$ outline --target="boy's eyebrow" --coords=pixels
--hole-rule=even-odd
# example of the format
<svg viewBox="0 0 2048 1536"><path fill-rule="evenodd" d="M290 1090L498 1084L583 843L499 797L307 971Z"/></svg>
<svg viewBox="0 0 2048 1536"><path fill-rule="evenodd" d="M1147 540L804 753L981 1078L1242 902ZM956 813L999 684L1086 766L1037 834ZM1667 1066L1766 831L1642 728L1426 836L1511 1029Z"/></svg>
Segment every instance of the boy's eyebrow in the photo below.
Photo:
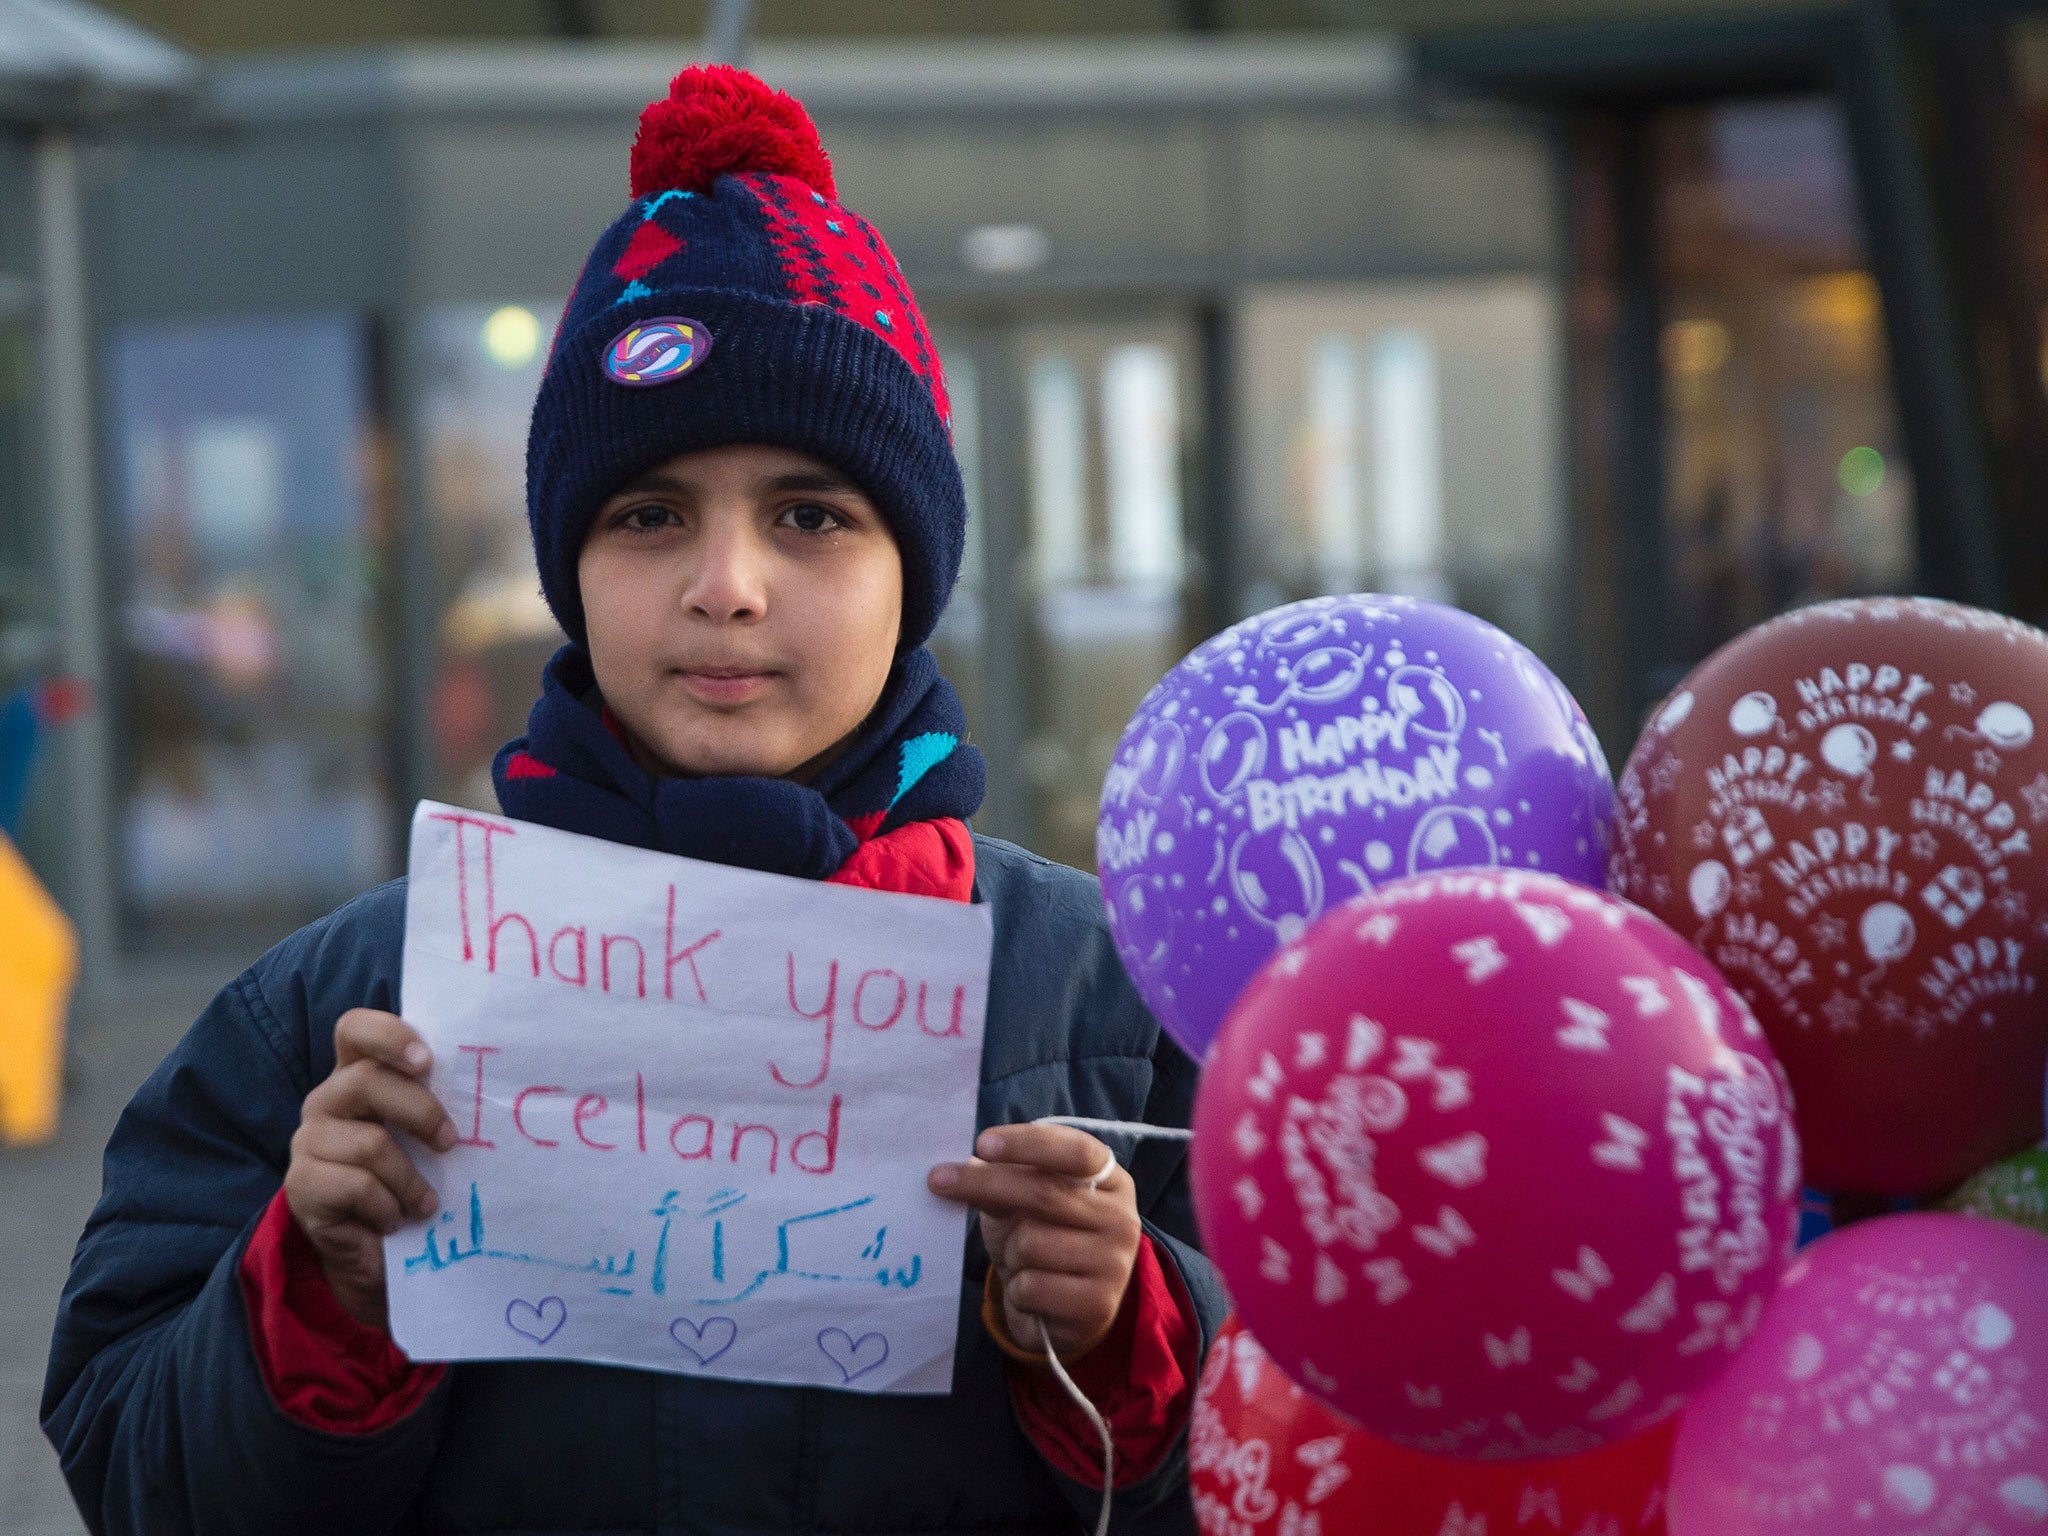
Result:
<svg viewBox="0 0 2048 1536"><path fill-rule="evenodd" d="M690 483L657 469L637 477L613 495L621 497L653 492L668 492L681 495L694 493L695 487Z"/></svg>
<svg viewBox="0 0 2048 1536"><path fill-rule="evenodd" d="M838 475L819 470L793 472L769 477L759 483L761 491L771 494L779 494L809 492L831 492L862 495L860 489L850 481Z"/></svg>
<svg viewBox="0 0 2048 1536"><path fill-rule="evenodd" d="M755 484L760 494L819 493L865 494L859 487L843 477L821 470L804 470L766 477ZM636 478L615 494L625 496L654 492L665 492L681 495L695 495L700 488L693 482L657 469Z"/></svg>

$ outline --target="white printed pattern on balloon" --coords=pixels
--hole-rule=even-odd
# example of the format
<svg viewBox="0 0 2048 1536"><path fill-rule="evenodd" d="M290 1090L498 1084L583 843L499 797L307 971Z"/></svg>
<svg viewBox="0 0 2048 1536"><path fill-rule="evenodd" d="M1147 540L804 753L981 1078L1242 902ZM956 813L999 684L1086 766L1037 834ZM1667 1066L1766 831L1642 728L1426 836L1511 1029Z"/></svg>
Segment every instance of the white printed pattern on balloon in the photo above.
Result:
<svg viewBox="0 0 2048 1536"><path fill-rule="evenodd" d="M1150 724L1122 740L1106 780L1096 850L1113 932L1133 969L1157 974L1168 995L1209 945L1236 945L1254 930L1288 944L1331 905L1392 879L1436 869L1533 863L1537 855L1518 846L1517 828L1538 819L1568 819L1594 869L1606 851L1604 806L1534 805L1496 775L1510 764L1499 734L1477 723L1490 689L1547 698L1555 706L1557 750L1581 763L1600 764L1600 749L1576 704L1520 644L1497 630L1493 677L1451 679L1432 650L1413 655L1401 632L1413 599L1377 597L1320 599L1237 625L1201 645L1183 663L1206 683L1227 677L1233 708L1205 714L1195 691L1170 672L1140 706ZM1429 805L1404 840L1367 837L1340 848L1336 823L1352 807L1369 807L1373 819ZM1186 845L1203 848L1201 892L1190 897L1181 877L1151 873L1146 862ZM1312 732L1299 710L1356 701L1357 709Z"/></svg>
<svg viewBox="0 0 2048 1536"><path fill-rule="evenodd" d="M1315 1251L1310 1292L1318 1305L1333 1306L1353 1294L1349 1262L1374 1254L1356 1268L1381 1306L1392 1307L1413 1291L1418 1253L1454 1263L1479 1240L1454 1195L1485 1182L1490 1149L1483 1133L1450 1129L1414 1153L1417 1165L1446 1188L1434 1210L1410 1218L1384 1193L1375 1177L1381 1138L1424 1113L1450 1114L1474 1103L1471 1073L1446 1061L1436 1040L1395 1034L1357 1014L1337 1041L1312 1031L1297 1037L1296 1067L1342 1061L1316 1100L1282 1092L1284 1068L1267 1055L1247 1083L1252 1098L1282 1110L1277 1138L1287 1183ZM1800 1176L1797 1140L1782 1070L1725 1048L1707 1077L1671 1068L1663 1122L1650 1129L1607 1111L1587 1152L1590 1165L1640 1173L1647 1155L1667 1156L1683 1195L1675 1267L1638 1296L1612 1296L1614 1275L1596 1248L1581 1244L1550 1275L1559 1290L1582 1304L1612 1308L1619 1331L1643 1337L1672 1333L1678 1354L1736 1353L1761 1321L1762 1299L1753 1295L1739 1314L1723 1300L1695 1300L1679 1331L1678 1277L1704 1272L1725 1295L1773 1259L1762 1176L1775 1157L1777 1200L1794 1199ZM1581 921L1655 921L1620 902L1568 887L1561 906L1525 898L1526 887L1512 872L1453 872L1388 892L1381 900L1423 902L1444 891L1498 898L1539 946L1555 946ZM1708 984L1684 970L1618 978L1626 1012L1649 1019L1682 1005L1710 1040L1763 1038L1761 1028L1738 995L1726 993L1736 1017L1726 1017ZM1548 1437L1468 1419L1425 1450L1459 1454L1564 1456L1598 1443L1590 1429ZM1634 1378L1605 1383L1592 1363L1574 1356L1556 1378L1561 1390L1588 1394L1584 1422L1597 1427L1639 1406L1644 1392ZM1560 1051L1608 1051L1614 1013L1564 995L1555 1032ZM1481 986L1512 967L1498 935L1481 933L1448 946L1470 986ZM1520 1324L1481 1334L1486 1361L1497 1371L1530 1367L1536 1359L1536 1339ZM1267 1235L1262 1277L1279 1286L1293 1283L1296 1255ZM1243 1163L1256 1163L1270 1143L1249 1111L1234 1130L1233 1145ZM1385 945L1400 931L1398 918L1383 907L1357 930L1358 942ZM1439 1384L1405 1384L1409 1403L1452 1414ZM1233 1187L1250 1220L1268 1196L1248 1172ZM1404 1237L1414 1246L1407 1255L1385 1252Z"/></svg>
<svg viewBox="0 0 2048 1536"><path fill-rule="evenodd" d="M1773 1390L1751 1392L1742 1421L1745 1439L1777 1449L1764 1469L1733 1493L1742 1504L1797 1529L1875 1474L1875 1485L1851 1512L1860 1522L1874 1518L1881 1503L1890 1515L1929 1519L1928 1530L1970 1531L2048 1526L2048 1429L2024 1407L2029 1369L2011 1348L2021 1324L2002 1304L1974 1293L1963 1268L1906 1276L1865 1267L1851 1301L1833 1312L1833 1340L1802 1332L1784 1346ZM1897 1426L1884 1436L1892 1457L1879 1468L1825 1460L1837 1437L1859 1436L1890 1420ZM1931 1350L1904 1346L1892 1337L1889 1319L1942 1319Z"/></svg>
<svg viewBox="0 0 2048 1536"><path fill-rule="evenodd" d="M1352 1479L1343 1434L1330 1435L1294 1446L1295 1461L1313 1474L1300 1502L1279 1497L1271 1488L1274 1450L1270 1441L1257 1437L1233 1440L1214 1401L1232 1380L1239 1401L1249 1404L1275 1367L1249 1332L1241 1332L1212 1353L1204 1367L1189 1432L1189 1464L1195 1485L1194 1498L1197 1528L1206 1536L1346 1536L1352 1533L1324 1528L1318 1508ZM1633 1528L1626 1528L1613 1516L1591 1513L1574 1529L1566 1526L1566 1503L1539 1463L1532 1466L1513 1500L1515 1528L1531 1532L1551 1531L1569 1536L1626 1536L1627 1530L1647 1530L1664 1507L1663 1485L1652 1487ZM1487 1520L1454 1500L1434 1536L1487 1536ZM1298 1402L1303 1396L1300 1387L1282 1377L1286 1394Z"/></svg>
<svg viewBox="0 0 2048 1536"><path fill-rule="evenodd" d="M2036 725L2028 709L1961 679L1946 685L1889 662L1847 661L1796 681L1790 706L1763 690L1743 695L1731 706L1726 725L1744 745L1704 768L1710 792L1708 819L1694 829L1685 897L1700 924L1692 938L1727 974L1759 988L1798 1026L1844 1033L1874 1021L1925 1036L1970 1017L1988 1023L1999 999L2031 997L2037 984L2025 959L2034 915L2005 866L2032 851L2032 830L2048 822L2048 773L2020 787L2017 808L1995 785L2007 757L2032 744ZM1915 763L1939 713L1960 712L1963 718L1941 726L1940 739L1983 742L1969 773L1928 770L1920 795L1893 811L1902 826L1881 823L1870 772L1881 756ZM1667 898L1642 871L1650 801L1672 792L1684 766L1667 748L1647 784L1631 769L1617 788L1626 833L1617 852L1613 887ZM1911 992L1885 986L1886 976L1925 937L1941 945ZM1769 880L1788 893L1785 910L1808 926L1796 933L1746 911ZM1957 621L1947 605L1927 604L1946 626L1995 631L2014 644L2039 644L2033 632L2013 622ZM1683 690L1666 702L1651 726L1666 741L1697 711L1696 697ZM1800 840L1773 827L1775 811L1837 817ZM1772 622L1807 625L1847 619L1855 606L1829 603ZM1830 994L1813 1012L1800 996L1822 987ZM1893 606L1894 619L1923 605L1909 599Z"/></svg>
<svg viewBox="0 0 2048 1536"><path fill-rule="evenodd" d="M1205 1365L1189 1433L1189 1466L1197 1481L1195 1501L1198 1528L1207 1536L1248 1536L1271 1529L1272 1536L1342 1536L1336 1531L1324 1532L1318 1508L1352 1476L1342 1457L1344 1442L1340 1436L1326 1436L1293 1448L1298 1462L1313 1474L1300 1502L1280 1498L1270 1487L1273 1451L1270 1442L1258 1438L1232 1439L1212 1401L1227 1374L1234 1376L1239 1400L1250 1402L1272 1365L1249 1333L1237 1333L1233 1347L1214 1350ZM1223 1499L1201 1485L1212 1480L1229 1495ZM1299 1395L1299 1388L1288 1382L1289 1395Z"/></svg>

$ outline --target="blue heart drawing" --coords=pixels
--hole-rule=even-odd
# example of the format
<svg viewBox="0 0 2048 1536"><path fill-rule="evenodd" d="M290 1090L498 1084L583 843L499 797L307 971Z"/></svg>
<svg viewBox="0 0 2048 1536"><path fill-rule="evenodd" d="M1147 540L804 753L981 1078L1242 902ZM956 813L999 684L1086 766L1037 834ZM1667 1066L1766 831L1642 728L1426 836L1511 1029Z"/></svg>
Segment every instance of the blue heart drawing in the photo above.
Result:
<svg viewBox="0 0 2048 1536"><path fill-rule="evenodd" d="M514 1299L506 1308L505 1319L511 1329L537 1344L546 1344L565 1325L567 1309L563 1300L555 1296L546 1296L536 1306L521 1299Z"/></svg>
<svg viewBox="0 0 2048 1536"><path fill-rule="evenodd" d="M886 1337L877 1331L865 1334L857 1341L841 1328L829 1327L817 1334L818 1347L840 1371L844 1382L849 1383L881 1366L889 1355L889 1346Z"/></svg>
<svg viewBox="0 0 2048 1536"><path fill-rule="evenodd" d="M708 1318L700 1325L685 1317L676 1318L669 1327L670 1336L678 1348L702 1365L708 1365L720 1357L732 1347L737 1335L737 1324L729 1317L721 1315Z"/></svg>

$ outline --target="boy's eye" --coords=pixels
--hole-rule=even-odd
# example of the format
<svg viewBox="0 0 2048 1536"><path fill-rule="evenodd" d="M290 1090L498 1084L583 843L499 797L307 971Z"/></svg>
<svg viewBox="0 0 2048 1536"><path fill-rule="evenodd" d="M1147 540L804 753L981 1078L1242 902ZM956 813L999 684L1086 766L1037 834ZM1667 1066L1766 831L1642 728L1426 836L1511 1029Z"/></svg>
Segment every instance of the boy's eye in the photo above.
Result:
<svg viewBox="0 0 2048 1536"><path fill-rule="evenodd" d="M845 525L845 520L835 510L816 504L799 504L784 511L782 521L804 533L824 533Z"/></svg>
<svg viewBox="0 0 2048 1536"><path fill-rule="evenodd" d="M664 526L676 520L674 512L668 507L655 503L630 507L619 513L614 522L617 526L633 531L647 531Z"/></svg>

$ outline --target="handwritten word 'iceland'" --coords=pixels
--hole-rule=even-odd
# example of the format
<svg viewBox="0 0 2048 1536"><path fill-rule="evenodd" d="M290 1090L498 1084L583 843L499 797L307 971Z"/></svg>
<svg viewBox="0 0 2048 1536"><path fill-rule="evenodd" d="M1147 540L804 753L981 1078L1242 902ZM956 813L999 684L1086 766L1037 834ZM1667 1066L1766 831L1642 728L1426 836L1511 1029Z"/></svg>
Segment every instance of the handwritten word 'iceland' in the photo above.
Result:
<svg viewBox="0 0 2048 1536"><path fill-rule="evenodd" d="M443 1209L385 1242L394 1335L415 1359L555 1358L860 1391L946 1392L951 1382L965 1220L924 1188L927 1168L968 1150L974 1126L991 935L985 909L709 865L426 803L414 819L402 1010L436 1052L430 1083L458 1129L450 1152L414 1151Z"/></svg>

